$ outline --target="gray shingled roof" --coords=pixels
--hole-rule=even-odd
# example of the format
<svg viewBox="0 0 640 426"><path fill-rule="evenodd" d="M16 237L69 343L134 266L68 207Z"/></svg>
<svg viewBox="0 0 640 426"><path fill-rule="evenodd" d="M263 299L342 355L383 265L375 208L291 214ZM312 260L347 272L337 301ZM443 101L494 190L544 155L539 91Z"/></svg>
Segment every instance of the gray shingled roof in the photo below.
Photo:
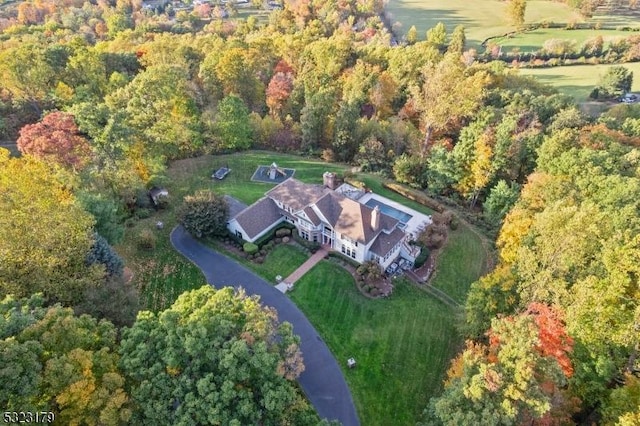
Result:
<svg viewBox="0 0 640 426"><path fill-rule="evenodd" d="M295 210L301 210L310 204L314 203L328 191L323 185L306 184L293 178L289 178L266 193L267 196L279 201Z"/></svg>
<svg viewBox="0 0 640 426"><path fill-rule="evenodd" d="M329 193L316 202L316 206L322 214L328 220L335 231L345 235L354 240L367 244L375 238L377 234L384 230L391 231L399 221L383 213L380 213L380 225L378 229L374 230L371 226L371 216L373 209L370 207L336 193Z"/></svg>
<svg viewBox="0 0 640 426"><path fill-rule="evenodd" d="M264 197L238 214L235 218L243 229L247 234L249 238L253 238L259 234L264 230L276 224L282 217L280 210L274 202L274 201L267 197Z"/></svg>
<svg viewBox="0 0 640 426"><path fill-rule="evenodd" d="M248 206L240 201L233 197L228 195L224 195L223 199L224 198L227 203L229 207L229 219L232 219L248 207Z"/></svg>
<svg viewBox="0 0 640 426"><path fill-rule="evenodd" d="M370 251L379 256L383 257L399 242L400 242L405 235L404 232L397 228L396 228L390 233L381 232L371 246Z"/></svg>
<svg viewBox="0 0 640 426"><path fill-rule="evenodd" d="M317 215L313 209L309 206L303 210L306 215L310 219L314 226L318 226L321 222L320 218Z"/></svg>

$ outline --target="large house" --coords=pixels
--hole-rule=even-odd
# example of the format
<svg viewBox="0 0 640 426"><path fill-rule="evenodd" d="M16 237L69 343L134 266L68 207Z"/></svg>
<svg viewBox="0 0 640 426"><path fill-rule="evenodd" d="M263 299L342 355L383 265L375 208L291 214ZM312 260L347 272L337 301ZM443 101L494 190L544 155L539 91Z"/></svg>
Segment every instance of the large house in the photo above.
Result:
<svg viewBox="0 0 640 426"><path fill-rule="evenodd" d="M317 242L350 257L360 263L370 260L377 261L384 269L400 255L413 262L419 253L419 248L408 243L413 236L401 228L407 224L402 224L399 220L382 212L379 206L371 207L358 201L350 194L356 189L348 185L334 189L335 175L327 172L323 176L324 185L306 184L293 178L289 178L266 193L264 197L242 210L233 211L227 227L232 233L246 241L254 242L282 222L287 221L295 226L300 237L310 241Z"/></svg>

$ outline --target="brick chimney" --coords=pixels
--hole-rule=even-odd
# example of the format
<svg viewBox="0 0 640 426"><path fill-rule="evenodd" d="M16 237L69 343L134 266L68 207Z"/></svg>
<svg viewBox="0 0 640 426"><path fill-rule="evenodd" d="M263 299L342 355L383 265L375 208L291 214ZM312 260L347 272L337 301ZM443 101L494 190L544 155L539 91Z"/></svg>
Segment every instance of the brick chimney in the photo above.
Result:
<svg viewBox="0 0 640 426"><path fill-rule="evenodd" d="M376 205L373 210L371 214L371 226L372 230L376 231L379 229L380 223L380 207Z"/></svg>
<svg viewBox="0 0 640 426"><path fill-rule="evenodd" d="M329 172L327 171L323 173L323 185L333 190L337 189L337 181L335 173Z"/></svg>

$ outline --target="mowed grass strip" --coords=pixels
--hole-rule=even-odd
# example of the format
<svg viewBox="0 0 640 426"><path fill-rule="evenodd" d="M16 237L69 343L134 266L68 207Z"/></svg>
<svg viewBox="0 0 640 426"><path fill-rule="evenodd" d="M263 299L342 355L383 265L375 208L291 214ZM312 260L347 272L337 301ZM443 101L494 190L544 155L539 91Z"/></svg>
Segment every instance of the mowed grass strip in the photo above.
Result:
<svg viewBox="0 0 640 426"><path fill-rule="evenodd" d="M328 261L322 261L300 280L289 295L314 325L333 352L343 369L351 390L363 425L395 425L416 424L429 399L441 390L442 379L451 359L459 348L461 341L453 325L453 313L445 306L410 284L400 280L390 298L377 300L367 299L358 292L350 274ZM346 368L346 360L353 356L357 362L357 367L353 369Z"/></svg>
<svg viewBox="0 0 640 426"><path fill-rule="evenodd" d="M430 284L443 291L459 303L464 304L470 284L476 280L485 272L487 254L479 237L464 224L460 224L457 230L450 231L446 247L438 258L436 276L431 280Z"/></svg>

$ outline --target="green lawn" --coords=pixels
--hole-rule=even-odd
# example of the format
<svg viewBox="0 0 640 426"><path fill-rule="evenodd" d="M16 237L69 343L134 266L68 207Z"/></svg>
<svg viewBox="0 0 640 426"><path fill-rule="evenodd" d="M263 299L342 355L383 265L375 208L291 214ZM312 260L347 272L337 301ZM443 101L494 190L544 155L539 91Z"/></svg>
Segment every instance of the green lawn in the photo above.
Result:
<svg viewBox="0 0 640 426"><path fill-rule="evenodd" d="M446 248L440 255L438 259L437 272L431 283L435 287L439 288L461 304L465 302L469 285L484 273L485 263L487 255L478 236L469 230L466 225L461 224L456 231L450 231Z"/></svg>
<svg viewBox="0 0 640 426"><path fill-rule="evenodd" d="M363 425L410 425L419 420L429 398L441 390L442 379L451 359L459 348L461 341L454 328L453 312L439 302L407 283L399 282L391 298L378 300L367 299L358 292L351 276L328 261L322 261L298 282L290 294L291 298L301 309L318 330L342 366ZM346 360L353 356L357 362L357 367L351 370L346 368Z"/></svg>
<svg viewBox="0 0 640 426"><path fill-rule="evenodd" d="M206 284L204 277L200 270L176 252L170 244L169 237L173 224L167 226L161 230L155 229L155 221L160 220L173 220L171 212L160 212L154 217L138 221L133 227L127 228L122 243L116 246L116 250L124 258L126 266L134 272L133 282L141 292L141 308L158 312L170 307L180 294L185 291L198 288ZM137 235L144 229L151 229L157 236L157 244L155 249L151 251L141 251L136 248Z"/></svg>
<svg viewBox="0 0 640 426"><path fill-rule="evenodd" d="M534 52L540 50L548 39L553 39L574 40L578 49L584 44L584 42L597 36L602 36L604 41L605 47L612 41L622 38L628 37L634 33L627 31L620 31L611 29L605 30L583 29L585 30L568 30L556 28L542 28L535 30L516 34L512 36L494 39L495 42L503 47L503 52L507 53L517 48L521 52Z"/></svg>
<svg viewBox="0 0 640 426"><path fill-rule="evenodd" d="M297 156L259 151L250 151L236 154L212 156L207 155L196 158L176 161L171 166L169 172L170 177L167 187L182 196L193 191L195 188L208 189L220 194L229 194L248 204L253 203L263 196L265 192L274 187L274 184L250 181L258 165L269 165L275 161L280 167L297 169L293 177L308 183L322 183L322 174L326 171L341 172L347 167ZM223 181L219 181L211 178L213 171L222 166L228 166L232 170Z"/></svg>
<svg viewBox="0 0 640 426"><path fill-rule="evenodd" d="M275 276L280 275L285 278L292 273L308 259L308 256L298 248L292 245L277 245L272 251L267 254L264 263L260 264L247 260L225 250L225 255L229 256L251 269L267 281L275 284ZM218 250L224 250L224 247L220 244L213 241L209 245Z"/></svg>
<svg viewBox="0 0 640 426"><path fill-rule="evenodd" d="M582 65L578 66L570 66L534 69L520 69L520 74L534 76L540 81L555 87L561 92L574 97L579 102L587 100L590 93L597 84L600 77L605 73L607 68L615 65ZM623 66L633 71L635 76L640 75L640 63L628 63ZM640 80L635 78L633 84L632 91L640 91Z"/></svg>
<svg viewBox="0 0 640 426"><path fill-rule="evenodd" d="M504 34L515 29L508 25L505 13L505 2L497 0L474 0L471 6L468 0L390 0L386 9L392 16L392 22L399 22L398 32L403 35L412 25L416 26L420 39L424 39L426 31L434 26L440 21L444 23L449 33L458 25L464 25L468 42L468 47L479 48L482 41L489 37ZM580 21L580 16L563 3L543 0L528 0L525 19L529 23L547 21L561 22Z"/></svg>

